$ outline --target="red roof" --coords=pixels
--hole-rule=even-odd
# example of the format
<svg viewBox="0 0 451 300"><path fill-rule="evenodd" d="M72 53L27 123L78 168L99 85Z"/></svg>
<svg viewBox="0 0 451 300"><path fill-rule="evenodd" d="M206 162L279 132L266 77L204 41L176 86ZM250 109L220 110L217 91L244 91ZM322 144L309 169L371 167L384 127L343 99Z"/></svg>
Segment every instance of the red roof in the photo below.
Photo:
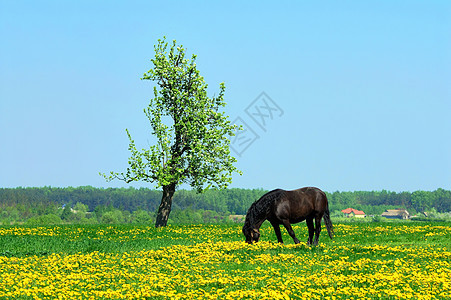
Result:
<svg viewBox="0 0 451 300"><path fill-rule="evenodd" d="M366 214L362 211L357 210L352 208L348 208L341 211L346 214L350 214L351 212L355 214L356 215L364 215Z"/></svg>

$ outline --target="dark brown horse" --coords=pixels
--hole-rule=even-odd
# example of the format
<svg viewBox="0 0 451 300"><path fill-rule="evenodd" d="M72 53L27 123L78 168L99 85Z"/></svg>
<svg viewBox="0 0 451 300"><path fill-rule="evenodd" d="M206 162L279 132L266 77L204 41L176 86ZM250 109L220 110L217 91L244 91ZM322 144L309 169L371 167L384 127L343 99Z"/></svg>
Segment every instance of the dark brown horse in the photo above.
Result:
<svg viewBox="0 0 451 300"><path fill-rule="evenodd" d="M246 243L258 242L260 235L259 229L264 221L268 220L274 228L279 243L283 243L279 225L282 223L296 244L299 243L291 226L291 224L300 222L306 220L309 233L307 244L317 245L321 229L321 219L324 218L325 224L331 240L334 234L328 207L328 201L324 192L317 188L313 187L305 187L291 191L286 191L281 189L277 189L269 192L253 203L248 210L242 231L246 238ZM314 241L312 240L315 233L315 237Z"/></svg>

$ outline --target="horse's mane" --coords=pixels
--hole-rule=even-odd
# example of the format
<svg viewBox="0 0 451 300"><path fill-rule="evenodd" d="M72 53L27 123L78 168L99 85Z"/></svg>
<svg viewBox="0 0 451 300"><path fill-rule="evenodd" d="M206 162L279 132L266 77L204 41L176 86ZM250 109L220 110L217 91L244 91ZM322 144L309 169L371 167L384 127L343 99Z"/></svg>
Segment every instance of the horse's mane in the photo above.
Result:
<svg viewBox="0 0 451 300"><path fill-rule="evenodd" d="M266 217L272 204L278 199L279 199L281 195L284 190L280 189L275 189L265 194L253 203L248 210L245 221L243 229L247 229L251 227L261 220Z"/></svg>

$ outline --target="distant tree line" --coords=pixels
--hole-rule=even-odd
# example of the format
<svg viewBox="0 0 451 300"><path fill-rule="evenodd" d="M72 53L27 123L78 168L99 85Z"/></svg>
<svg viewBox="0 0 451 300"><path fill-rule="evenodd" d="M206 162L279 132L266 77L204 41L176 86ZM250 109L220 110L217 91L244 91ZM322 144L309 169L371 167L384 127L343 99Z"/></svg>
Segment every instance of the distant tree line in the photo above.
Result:
<svg viewBox="0 0 451 300"><path fill-rule="evenodd" d="M331 210L336 210L351 207L357 209L362 210L367 214L379 214L390 208L402 208L406 209L412 214L414 214L434 209L438 212L442 213L451 211L451 191L440 188L434 191L426 191L404 192L397 193L384 190L380 191L335 192L331 194L327 193Z"/></svg>
<svg viewBox="0 0 451 300"><path fill-rule="evenodd" d="M27 221L31 223L56 223L60 222L73 223L122 223L127 222L134 223L152 222L161 199L161 191L143 188L111 188L105 189L86 186L78 187L56 188L52 187L32 188L0 188L0 224L20 223ZM227 222L229 215L244 215L251 204L267 191L260 189L227 189L225 190L209 190L202 194L198 194L194 191L186 190L180 190L175 194L170 221L185 223L192 222L196 223L207 222ZM349 207L362 210L368 215L378 215L387 209L394 208L405 208L412 214L432 210L442 213L451 211L451 190L438 189L434 191L417 191L413 192L367 191L341 192L326 193L328 197L331 212L336 212Z"/></svg>

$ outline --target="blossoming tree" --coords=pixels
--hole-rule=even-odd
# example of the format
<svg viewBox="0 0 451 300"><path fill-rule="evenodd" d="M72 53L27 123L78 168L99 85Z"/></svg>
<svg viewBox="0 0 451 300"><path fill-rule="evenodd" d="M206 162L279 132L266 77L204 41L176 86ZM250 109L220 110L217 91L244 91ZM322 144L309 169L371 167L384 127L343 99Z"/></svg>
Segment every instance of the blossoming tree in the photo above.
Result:
<svg viewBox="0 0 451 300"><path fill-rule="evenodd" d="M233 165L237 160L230 154L228 137L233 136L238 127L230 122L222 109L226 104L224 100L225 85L221 82L218 97L207 97L207 85L196 67L196 54L190 60L185 57L186 52L182 45L178 46L175 40L170 47L164 38L155 45L155 56L152 60L153 68L144 74L142 79L156 82L154 89L154 97L144 111L150 122L153 134L156 138L156 143L147 149L137 150L135 143L129 131L126 130L130 141L129 148L131 155L128 162L129 166L125 172L112 172L108 175L102 174L108 181L115 179L123 180L127 183L140 180L153 183L163 191L161 203L158 210L155 227L166 226L171 209L173 197L177 187L183 183L188 183L200 193L209 187L226 188L231 181L233 172L242 173Z"/></svg>

